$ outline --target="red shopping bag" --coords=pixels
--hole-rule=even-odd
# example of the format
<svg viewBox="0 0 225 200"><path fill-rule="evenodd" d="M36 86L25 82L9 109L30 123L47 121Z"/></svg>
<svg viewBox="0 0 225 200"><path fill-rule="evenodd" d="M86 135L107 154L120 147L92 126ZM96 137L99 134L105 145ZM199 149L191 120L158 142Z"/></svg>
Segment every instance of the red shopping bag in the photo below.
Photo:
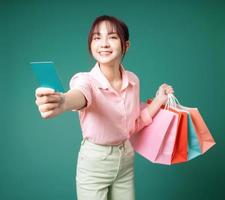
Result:
<svg viewBox="0 0 225 200"><path fill-rule="evenodd" d="M181 115L180 121L179 122L177 136L175 145L172 160L172 164L178 163L185 162L188 160L188 117L186 112L178 111L173 110L175 111L173 112L179 112Z"/></svg>

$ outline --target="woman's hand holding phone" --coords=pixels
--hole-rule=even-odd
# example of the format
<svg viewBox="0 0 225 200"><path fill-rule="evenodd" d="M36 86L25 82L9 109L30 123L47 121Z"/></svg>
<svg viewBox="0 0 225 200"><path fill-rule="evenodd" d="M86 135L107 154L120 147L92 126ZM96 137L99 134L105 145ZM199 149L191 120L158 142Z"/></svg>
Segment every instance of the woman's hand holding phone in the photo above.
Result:
<svg viewBox="0 0 225 200"><path fill-rule="evenodd" d="M54 117L63 112L63 107L62 105L64 101L64 95L63 93L55 92L55 90L50 88L38 87L35 92L36 100L35 102L38 107L39 110L42 117L46 119Z"/></svg>

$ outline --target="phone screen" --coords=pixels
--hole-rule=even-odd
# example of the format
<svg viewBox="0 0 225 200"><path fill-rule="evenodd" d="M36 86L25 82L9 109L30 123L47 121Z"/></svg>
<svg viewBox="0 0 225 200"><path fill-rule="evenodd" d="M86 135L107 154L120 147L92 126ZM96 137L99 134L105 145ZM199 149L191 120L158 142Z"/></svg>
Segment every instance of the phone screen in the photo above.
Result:
<svg viewBox="0 0 225 200"><path fill-rule="evenodd" d="M51 61L47 61L45 62L31 62L32 69L35 75L37 80L38 80L40 87L46 87L51 88L58 92L64 92L64 89L62 85L58 75L54 66L54 63Z"/></svg>

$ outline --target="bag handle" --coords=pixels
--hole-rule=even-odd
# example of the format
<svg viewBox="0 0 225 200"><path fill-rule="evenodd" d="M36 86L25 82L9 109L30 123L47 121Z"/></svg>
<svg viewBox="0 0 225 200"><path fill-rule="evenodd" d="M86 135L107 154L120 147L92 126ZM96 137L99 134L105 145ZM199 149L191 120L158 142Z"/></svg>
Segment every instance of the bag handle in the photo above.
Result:
<svg viewBox="0 0 225 200"><path fill-rule="evenodd" d="M168 98L167 101L165 105L165 109L169 110L167 109L171 108L179 108L181 105L177 99L173 94L168 94Z"/></svg>

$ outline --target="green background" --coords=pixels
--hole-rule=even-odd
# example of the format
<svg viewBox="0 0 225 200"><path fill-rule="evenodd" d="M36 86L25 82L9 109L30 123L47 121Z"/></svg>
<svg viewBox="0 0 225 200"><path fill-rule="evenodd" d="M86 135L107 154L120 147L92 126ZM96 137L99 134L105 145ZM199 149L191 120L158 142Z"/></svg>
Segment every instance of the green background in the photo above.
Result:
<svg viewBox="0 0 225 200"><path fill-rule="evenodd" d="M141 98L144 102L148 97L153 97L159 85L165 82L173 86L177 97L181 104L188 106L198 107L217 143L215 147L204 155L187 163L171 166L153 164L136 154L135 170L136 180L136 194L137 200L153 199L162 200L172 200L176 199L189 200L215 200L225 199L225 148L224 144L225 138L224 120L225 116L224 102L225 96L225 83L224 79L225 71L225 1L211 0L161 1L157 0L145 1L89 1L85 0L75 1L64 0L60 1L22 1L4 1L0 0L0 99L1 105L0 114L0 200L63 200L69 200L76 199L75 184L75 177L76 159L82 137L77 113L69 112L55 118L46 120L42 119L36 107L34 93L38 85L29 65L29 61L44 61L51 60L55 62L57 70L66 89L73 74L82 71L89 71L94 63L87 50L87 37L90 26L95 17L104 14L113 15L125 21L129 27L130 33L131 47L123 62L126 68L136 73L141 81Z"/></svg>

